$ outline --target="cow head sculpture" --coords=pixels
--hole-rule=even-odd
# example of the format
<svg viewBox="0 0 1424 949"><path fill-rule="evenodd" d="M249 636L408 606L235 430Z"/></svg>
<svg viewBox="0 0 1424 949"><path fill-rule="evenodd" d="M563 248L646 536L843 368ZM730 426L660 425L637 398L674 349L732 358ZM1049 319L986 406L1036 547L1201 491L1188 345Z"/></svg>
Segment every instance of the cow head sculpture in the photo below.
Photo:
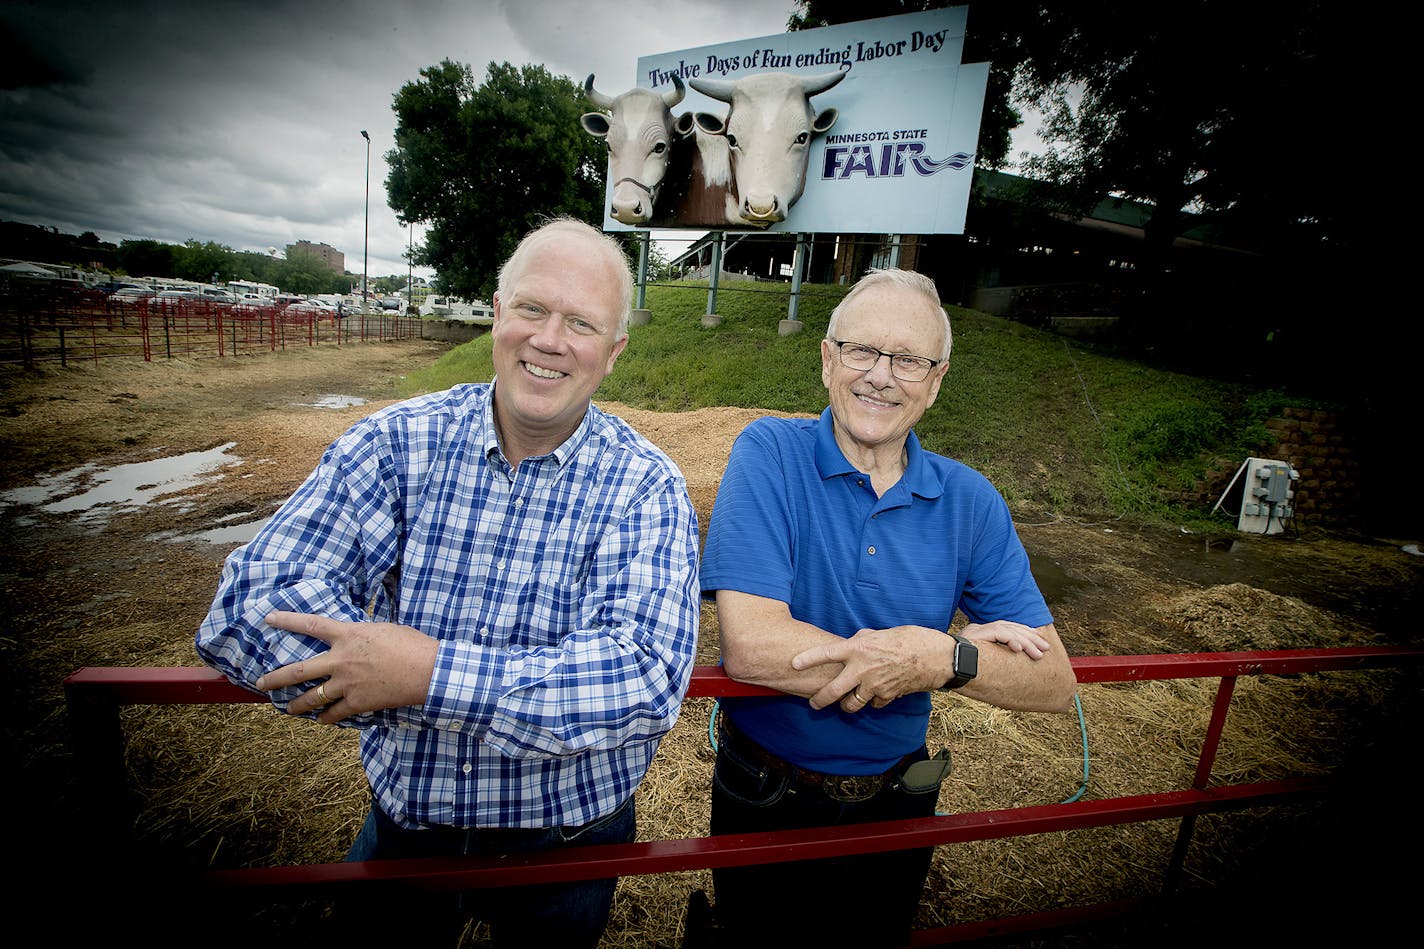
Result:
<svg viewBox="0 0 1424 949"><path fill-rule="evenodd" d="M839 115L834 107L817 114L810 105L810 97L832 88L846 76L845 71L805 77L783 73L761 73L728 80L694 78L688 81L696 91L730 105L726 119L705 113L697 114L697 125L705 132L723 135L729 148L736 193L739 197L738 212L743 223L764 227L784 220L789 209L803 193L812 137L830 130Z"/></svg>
<svg viewBox="0 0 1424 949"><path fill-rule="evenodd" d="M609 151L609 179L614 183L609 214L622 224L635 225L646 223L650 219L671 158L674 119L670 110L685 97L685 87L679 76L672 76L674 89L662 94L636 87L614 98L594 90L594 75L590 73L584 85L585 97L602 112L583 113L580 121L586 132L606 141Z"/></svg>

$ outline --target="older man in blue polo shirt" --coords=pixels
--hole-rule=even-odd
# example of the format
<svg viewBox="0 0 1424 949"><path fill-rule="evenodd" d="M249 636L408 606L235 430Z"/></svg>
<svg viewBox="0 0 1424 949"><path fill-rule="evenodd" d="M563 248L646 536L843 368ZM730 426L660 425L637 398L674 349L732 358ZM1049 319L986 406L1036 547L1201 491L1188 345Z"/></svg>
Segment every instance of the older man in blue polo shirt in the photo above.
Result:
<svg viewBox="0 0 1424 949"><path fill-rule="evenodd" d="M829 406L817 420L765 418L751 424L736 441L713 509L701 572L703 593L715 593L725 669L732 678L776 688L785 695L723 702L713 792L712 832L726 834L932 815L949 762L924 746L933 690L948 688L987 703L1018 710L1068 711L1077 684L1002 497L980 473L923 449L911 428L934 402L948 367L952 332L932 281L911 271L872 271L834 310L821 350ZM814 944L822 938L852 948L900 945L908 935L933 850L923 849L849 858L719 870L714 875L717 920L732 944ZM958 609L971 623L952 635L948 632Z"/></svg>

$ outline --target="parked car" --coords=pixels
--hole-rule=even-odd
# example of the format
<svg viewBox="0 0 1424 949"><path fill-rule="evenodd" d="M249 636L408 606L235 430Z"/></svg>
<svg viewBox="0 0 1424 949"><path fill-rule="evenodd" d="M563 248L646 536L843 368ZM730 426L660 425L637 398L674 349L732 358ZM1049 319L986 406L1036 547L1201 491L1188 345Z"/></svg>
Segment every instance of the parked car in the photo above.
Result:
<svg viewBox="0 0 1424 949"><path fill-rule="evenodd" d="M403 309L403 301L395 297L388 297L380 299L380 305L382 310L388 310L399 311Z"/></svg>
<svg viewBox="0 0 1424 949"><path fill-rule="evenodd" d="M157 305L165 307L174 307L193 304L203 299L199 292L192 290L169 289L161 291L154 297L154 301Z"/></svg>
<svg viewBox="0 0 1424 949"><path fill-rule="evenodd" d="M126 286L116 290L108 296L108 300L115 303L134 303L154 297L157 292L150 287Z"/></svg>
<svg viewBox="0 0 1424 949"><path fill-rule="evenodd" d="M282 310L283 316L300 317L308 316L325 317L335 315L335 310L313 301L300 300L289 304Z"/></svg>

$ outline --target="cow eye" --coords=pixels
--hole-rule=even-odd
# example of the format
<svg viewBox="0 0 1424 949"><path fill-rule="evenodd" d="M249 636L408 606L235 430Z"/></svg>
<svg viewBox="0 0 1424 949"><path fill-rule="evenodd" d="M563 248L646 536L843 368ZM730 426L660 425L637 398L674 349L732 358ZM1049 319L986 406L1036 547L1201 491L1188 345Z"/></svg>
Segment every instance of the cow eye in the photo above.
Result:
<svg viewBox="0 0 1424 949"><path fill-rule="evenodd" d="M735 135L728 133L726 136L729 146L733 148L737 148L737 140Z"/></svg>
<svg viewBox="0 0 1424 949"><path fill-rule="evenodd" d="M663 154L667 149L667 144L661 141L656 143L652 150L654 154Z"/></svg>
<svg viewBox="0 0 1424 949"><path fill-rule="evenodd" d="M809 135L806 131L802 131L795 139L795 144L800 145L806 144L809 139Z"/></svg>

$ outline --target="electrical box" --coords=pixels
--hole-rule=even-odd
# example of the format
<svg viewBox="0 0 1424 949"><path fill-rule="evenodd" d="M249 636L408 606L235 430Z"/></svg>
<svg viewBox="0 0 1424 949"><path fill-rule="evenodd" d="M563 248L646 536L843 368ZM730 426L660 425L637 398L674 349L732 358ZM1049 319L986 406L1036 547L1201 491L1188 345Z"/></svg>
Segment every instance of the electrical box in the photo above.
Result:
<svg viewBox="0 0 1424 949"><path fill-rule="evenodd" d="M1252 457L1246 460L1237 471L1226 491L1214 507L1237 515L1237 529L1243 532L1265 534L1283 533L1286 524L1294 515L1295 486L1300 474L1286 462Z"/></svg>
<svg viewBox="0 0 1424 949"><path fill-rule="evenodd" d="M1287 463L1276 460L1248 458L1245 467L1245 479L1237 528L1242 532L1266 534L1281 533L1294 514L1295 486L1300 474Z"/></svg>

